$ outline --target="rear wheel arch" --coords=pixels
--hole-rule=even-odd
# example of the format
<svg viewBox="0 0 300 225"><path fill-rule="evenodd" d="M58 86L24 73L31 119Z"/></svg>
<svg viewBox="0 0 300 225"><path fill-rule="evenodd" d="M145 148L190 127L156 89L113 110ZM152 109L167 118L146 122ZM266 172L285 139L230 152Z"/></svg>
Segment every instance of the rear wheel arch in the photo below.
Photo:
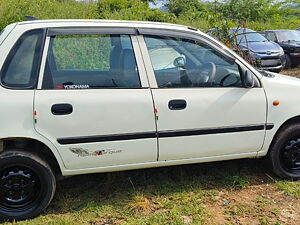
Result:
<svg viewBox="0 0 300 225"><path fill-rule="evenodd" d="M59 163L57 158L49 146L42 142L38 140L31 138L6 138L4 139L0 139L0 153L3 152L11 150L15 150L34 153L36 154L48 163L52 170L54 172L56 176L60 176L62 175L62 171Z"/></svg>
<svg viewBox="0 0 300 225"><path fill-rule="evenodd" d="M0 156L1 173L0 180L0 187L3 191L0 195L0 222L7 220L11 221L29 219L37 216L48 207L55 193L56 187L56 180L53 171L48 163L36 153L22 150L12 150L10 149L3 152Z"/></svg>

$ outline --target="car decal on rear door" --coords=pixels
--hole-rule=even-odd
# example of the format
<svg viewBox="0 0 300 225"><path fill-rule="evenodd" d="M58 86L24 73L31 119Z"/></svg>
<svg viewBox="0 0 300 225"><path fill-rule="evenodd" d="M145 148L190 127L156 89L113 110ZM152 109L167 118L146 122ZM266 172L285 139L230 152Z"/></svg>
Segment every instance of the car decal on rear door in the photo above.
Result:
<svg viewBox="0 0 300 225"><path fill-rule="evenodd" d="M78 147L70 147L69 150L73 153L78 155L78 157L94 156L98 156L109 155L120 153L123 151L119 149L106 149L93 151L89 151L89 150Z"/></svg>

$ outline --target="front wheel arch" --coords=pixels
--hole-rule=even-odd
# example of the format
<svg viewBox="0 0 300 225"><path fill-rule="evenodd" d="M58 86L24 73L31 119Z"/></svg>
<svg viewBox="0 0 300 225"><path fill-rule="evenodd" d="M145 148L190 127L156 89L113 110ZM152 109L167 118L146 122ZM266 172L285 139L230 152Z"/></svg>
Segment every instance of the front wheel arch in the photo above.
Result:
<svg viewBox="0 0 300 225"><path fill-rule="evenodd" d="M275 174L282 178L292 180L300 180L300 170L295 168L295 169L290 170L290 168L284 166L286 165L284 161L283 155L286 150L284 150L286 143L291 140L295 138L300 136L300 116L295 117L291 118L283 123L279 128L273 138L268 151L267 156L268 161L270 166ZM296 155L294 160L296 160L299 153L295 153ZM299 152L299 148L295 150ZM290 151L292 150L287 150Z"/></svg>
<svg viewBox="0 0 300 225"><path fill-rule="evenodd" d="M295 116L287 120L283 123L281 125L277 130L272 139L272 141L269 148L269 150L272 145L276 137L280 132L281 131L286 128L286 127L290 125L298 122L300 123L300 115L296 116Z"/></svg>

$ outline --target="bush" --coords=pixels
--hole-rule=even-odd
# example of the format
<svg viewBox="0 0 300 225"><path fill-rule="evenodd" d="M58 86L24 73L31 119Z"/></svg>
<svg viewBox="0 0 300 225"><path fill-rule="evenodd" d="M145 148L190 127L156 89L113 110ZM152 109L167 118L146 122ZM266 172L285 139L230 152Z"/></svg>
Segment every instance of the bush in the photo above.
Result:
<svg viewBox="0 0 300 225"><path fill-rule="evenodd" d="M256 4L260 7L249 7L249 1L245 0L241 0L235 1L231 0L219 1L217 3L204 1L192 0L183 1L179 0L170 0L166 7L169 12L149 8L147 0L142 1L136 0L100 0L97 2L86 3L73 0L0 0L0 29L11 23L24 20L24 16L28 15L43 19L95 19L138 20L164 22L176 23L195 27L204 30L208 29L213 26L239 26L237 18L244 17L248 27L255 30L273 29L277 28L294 29L300 27L300 9L296 3L292 4L287 4L292 0L278 2L271 0L251 0L251 2ZM247 8L246 11L241 8Z"/></svg>
<svg viewBox="0 0 300 225"><path fill-rule="evenodd" d="M2 29L8 24L16 22L23 21L25 16L33 16L42 19L76 19L74 18L83 19L90 19L98 17L97 6L96 4L88 4L81 2L77 2L73 0L56 1L54 0L0 0L0 29Z"/></svg>

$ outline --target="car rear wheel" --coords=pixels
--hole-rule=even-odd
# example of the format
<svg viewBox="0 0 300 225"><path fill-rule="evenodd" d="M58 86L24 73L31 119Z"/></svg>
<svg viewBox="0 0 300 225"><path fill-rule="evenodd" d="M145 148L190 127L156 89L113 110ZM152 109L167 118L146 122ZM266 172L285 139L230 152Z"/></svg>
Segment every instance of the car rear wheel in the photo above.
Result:
<svg viewBox="0 0 300 225"><path fill-rule="evenodd" d="M283 178L291 180L300 180L300 123L295 123L297 124L292 124L287 127L283 128L276 136L271 146L269 153L269 157L272 168L275 174Z"/></svg>
<svg viewBox="0 0 300 225"><path fill-rule="evenodd" d="M56 185L56 181L53 173L48 164L36 155L31 153L19 151L8 151L0 154L0 217L1 220L22 220L32 218L40 214L49 204L54 196Z"/></svg>

